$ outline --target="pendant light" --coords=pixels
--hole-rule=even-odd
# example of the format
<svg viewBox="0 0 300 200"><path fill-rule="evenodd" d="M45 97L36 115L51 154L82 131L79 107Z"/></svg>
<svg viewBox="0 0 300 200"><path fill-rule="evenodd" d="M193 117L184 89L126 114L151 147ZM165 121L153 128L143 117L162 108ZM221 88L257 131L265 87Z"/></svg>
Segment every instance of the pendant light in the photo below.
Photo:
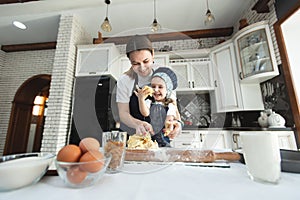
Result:
<svg viewBox="0 0 300 200"><path fill-rule="evenodd" d="M208 1L209 0L206 0L207 6L207 10L206 14L205 21L204 20L205 25L210 25L214 23L215 22L215 18L213 14L211 12L209 8Z"/></svg>
<svg viewBox="0 0 300 200"><path fill-rule="evenodd" d="M104 21L101 26L102 30L107 31L105 32L109 32L112 31L112 27L109 21L108 16L108 7L110 3L110 0L105 0L105 2L107 5L106 13L106 17L105 17Z"/></svg>
<svg viewBox="0 0 300 200"><path fill-rule="evenodd" d="M151 30L154 32L156 32L160 30L161 28L161 26L158 22L156 18L156 0L154 0L154 19L152 24L151 25Z"/></svg>

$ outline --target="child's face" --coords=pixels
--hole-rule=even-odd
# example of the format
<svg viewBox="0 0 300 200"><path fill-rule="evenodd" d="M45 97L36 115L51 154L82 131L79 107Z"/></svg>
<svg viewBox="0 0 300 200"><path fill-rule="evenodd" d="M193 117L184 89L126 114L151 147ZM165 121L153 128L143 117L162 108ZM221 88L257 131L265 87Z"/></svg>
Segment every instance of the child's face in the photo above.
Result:
<svg viewBox="0 0 300 200"><path fill-rule="evenodd" d="M151 81L151 87L153 88L154 92L153 96L156 101L163 101L165 98L167 94L167 90L166 85L164 80L159 77L153 77Z"/></svg>

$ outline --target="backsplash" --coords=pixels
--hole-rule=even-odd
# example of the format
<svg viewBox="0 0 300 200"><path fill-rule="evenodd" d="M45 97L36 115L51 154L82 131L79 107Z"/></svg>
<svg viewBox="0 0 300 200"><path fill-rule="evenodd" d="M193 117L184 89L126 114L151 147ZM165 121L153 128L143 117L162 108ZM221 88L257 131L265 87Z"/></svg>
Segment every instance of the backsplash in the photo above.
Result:
<svg viewBox="0 0 300 200"><path fill-rule="evenodd" d="M178 103L178 107L181 114L181 117L185 124L185 126L196 126L207 127L210 125L211 121L211 117L210 100L209 94L181 94L177 92Z"/></svg>
<svg viewBox="0 0 300 200"><path fill-rule="evenodd" d="M264 104L265 109L271 109L284 117L286 121L286 126L291 127L295 126L294 125L293 115L291 110L289 97L286 86L283 72L282 67L282 65L278 65L278 69L280 74L276 77L261 84L262 96L263 96Z"/></svg>

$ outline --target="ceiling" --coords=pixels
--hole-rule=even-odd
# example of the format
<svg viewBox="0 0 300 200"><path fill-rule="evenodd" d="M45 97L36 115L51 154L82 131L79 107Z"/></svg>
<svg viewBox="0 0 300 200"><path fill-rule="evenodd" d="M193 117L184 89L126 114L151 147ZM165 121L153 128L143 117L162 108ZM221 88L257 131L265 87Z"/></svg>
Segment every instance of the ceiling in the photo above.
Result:
<svg viewBox="0 0 300 200"><path fill-rule="evenodd" d="M149 27L153 20L153 0L111 0L109 7L108 17L114 29L109 34L99 29L105 17L106 11L106 5L103 0L41 0L19 3L22 0L0 0L0 45L39 43L56 41L59 24L59 19L61 14L75 14L93 38L98 38L98 31L101 31L103 37L110 37L131 35L136 33L145 34L150 34L151 32ZM254 0L209 0L209 7L211 11L215 16L216 20L215 24L208 26L204 26L204 17L207 9L206 4L206 0L156 0L157 10L157 19L163 28L160 32L177 32L195 30L209 29L231 27L239 20L244 10L250 7ZM24 31L12 26L12 20L18 20L26 24L28 28Z"/></svg>

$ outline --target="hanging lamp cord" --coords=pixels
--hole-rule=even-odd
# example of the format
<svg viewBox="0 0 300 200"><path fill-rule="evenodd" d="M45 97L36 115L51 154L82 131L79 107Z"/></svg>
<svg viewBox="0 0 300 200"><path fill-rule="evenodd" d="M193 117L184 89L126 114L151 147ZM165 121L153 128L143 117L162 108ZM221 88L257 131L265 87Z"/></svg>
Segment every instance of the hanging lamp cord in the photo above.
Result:
<svg viewBox="0 0 300 200"><path fill-rule="evenodd" d="M106 14L106 19L108 16L108 7L110 3L110 0L105 0L106 5L107 3Z"/></svg>

